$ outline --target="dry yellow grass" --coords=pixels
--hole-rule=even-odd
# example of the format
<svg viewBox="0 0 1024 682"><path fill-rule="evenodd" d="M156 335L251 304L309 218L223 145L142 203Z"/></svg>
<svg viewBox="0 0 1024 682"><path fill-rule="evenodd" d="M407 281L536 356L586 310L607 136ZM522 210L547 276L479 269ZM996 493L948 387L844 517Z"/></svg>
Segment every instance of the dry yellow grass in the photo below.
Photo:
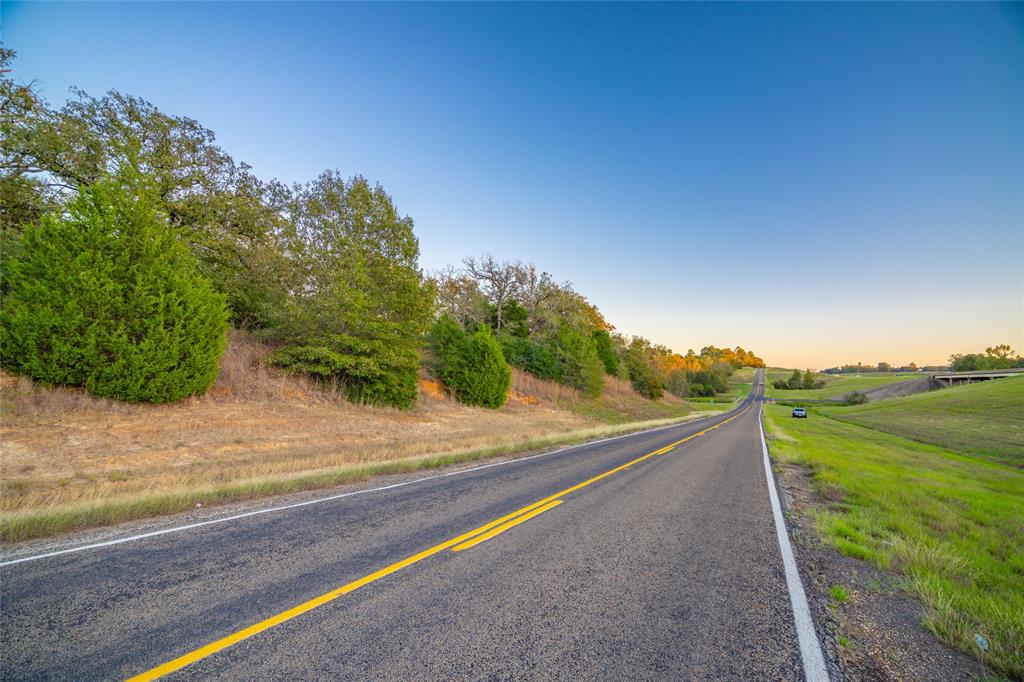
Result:
<svg viewBox="0 0 1024 682"><path fill-rule="evenodd" d="M638 396L627 383L612 378L598 403L604 412L574 408L596 402L581 400L578 391L516 371L510 401L499 410L466 407L448 398L441 385L424 376L416 409L405 411L352 405L336 392L266 366L269 350L243 333L233 332L218 381L209 394L168 405L127 404L96 398L78 389L48 388L6 373L0 374L0 451L1 511L19 512L200 487L275 476L284 476L385 462L444 452L492 448L619 421L677 417L687 412L684 403L653 403ZM604 413L622 417L613 420Z"/></svg>

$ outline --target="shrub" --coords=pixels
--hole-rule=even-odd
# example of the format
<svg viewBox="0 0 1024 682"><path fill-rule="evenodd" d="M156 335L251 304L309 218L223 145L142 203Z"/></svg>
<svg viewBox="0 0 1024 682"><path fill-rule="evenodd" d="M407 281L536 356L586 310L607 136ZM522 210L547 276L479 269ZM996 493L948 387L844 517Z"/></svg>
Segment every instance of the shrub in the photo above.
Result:
<svg viewBox="0 0 1024 682"><path fill-rule="evenodd" d="M487 325L481 325L471 334L466 334L456 322L446 314L440 318L431 331L430 342L435 374L444 382L460 402L496 409L506 402L511 381L511 371L504 357L501 345Z"/></svg>
<svg viewBox="0 0 1024 682"><path fill-rule="evenodd" d="M518 337L502 332L499 338L506 359L508 363L543 379L561 382L561 368L553 350L550 345L527 338Z"/></svg>
<svg viewBox="0 0 1024 682"><path fill-rule="evenodd" d="M852 405L857 405L867 403L869 399L867 395L859 391L854 391L846 396L845 403Z"/></svg>
<svg viewBox="0 0 1024 682"><path fill-rule="evenodd" d="M334 380L342 387L348 399L354 403L393 406L405 409L411 408L415 403L417 395L418 356L388 347L383 343L335 335L328 340L330 345L287 345L279 349L272 358L273 364L297 373L308 374L322 380Z"/></svg>
<svg viewBox="0 0 1024 682"><path fill-rule="evenodd" d="M38 224L26 226L5 260L5 292L0 320L0 357L5 368L50 384L83 386L96 395L130 401L168 402L206 391L215 381L226 340L227 313L223 299L198 272L196 262L186 246L179 242L160 213L147 179L131 169L116 178L109 177L81 190L62 213L46 214Z"/></svg>
<svg viewBox="0 0 1024 682"><path fill-rule="evenodd" d="M593 397L600 394L604 384L605 367L598 356L594 344L589 335L585 335L567 325L562 325L551 340L553 352L560 366L560 382L579 389L586 395Z"/></svg>

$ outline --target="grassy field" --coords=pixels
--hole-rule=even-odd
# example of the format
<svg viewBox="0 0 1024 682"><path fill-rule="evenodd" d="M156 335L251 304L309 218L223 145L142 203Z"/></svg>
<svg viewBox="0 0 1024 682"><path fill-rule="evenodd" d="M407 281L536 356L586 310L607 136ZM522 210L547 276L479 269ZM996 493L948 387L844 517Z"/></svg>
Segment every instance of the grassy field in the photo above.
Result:
<svg viewBox="0 0 1024 682"><path fill-rule="evenodd" d="M999 673L1019 678L1024 675L1024 470L840 420L839 410L852 408L811 409L808 420L791 420L788 407L767 406L764 413L772 455L776 460L800 464L809 470L822 504L813 514L820 536L841 552L904 574L906 588L919 597L926 609L926 625L947 643L986 662ZM959 425L973 432L1002 430L1010 421L989 422L980 408ZM975 644L975 632L988 638L990 650L986 655ZM888 413L893 422L912 420L913 407L903 419L894 411Z"/></svg>
<svg viewBox="0 0 1024 682"><path fill-rule="evenodd" d="M922 374L912 373L865 373L857 375L834 375L815 373L816 379L826 383L821 389L795 390L780 390L772 387L772 381L779 379L788 379L792 373L793 369L769 368L766 372L766 396L783 399L798 400L802 399L823 400L836 398L852 391L865 391L901 381L920 378Z"/></svg>
<svg viewBox="0 0 1024 682"><path fill-rule="evenodd" d="M222 361L220 377L210 394L166 405L129 404L95 398L80 390L46 387L0 372L0 540L12 541L187 509L200 501L204 505L352 482L377 473L400 472L545 447L707 414L670 395L655 402L638 395L627 382L609 377L601 397L586 400L576 390L515 371L509 402L499 410L468 407L450 399L436 382L423 378L417 407L408 411L354 405L333 393L266 366L267 348L243 334L235 333ZM711 411L727 411L729 405L714 405Z"/></svg>
<svg viewBox="0 0 1024 682"><path fill-rule="evenodd" d="M850 407L831 407L823 408L828 415L838 419L973 455L1024 467L1024 376L1000 379Z"/></svg>

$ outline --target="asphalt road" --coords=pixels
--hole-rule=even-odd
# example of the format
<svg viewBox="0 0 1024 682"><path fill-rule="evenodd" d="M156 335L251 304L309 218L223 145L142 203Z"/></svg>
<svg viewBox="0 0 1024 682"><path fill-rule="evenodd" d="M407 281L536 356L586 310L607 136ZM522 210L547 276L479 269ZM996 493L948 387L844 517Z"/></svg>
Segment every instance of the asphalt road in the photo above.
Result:
<svg viewBox="0 0 1024 682"><path fill-rule="evenodd" d="M125 679L173 661L167 679L718 679L803 680L800 649L762 459L757 402L763 390L760 380L752 396L726 415L410 485L0 568L0 673L3 679Z"/></svg>

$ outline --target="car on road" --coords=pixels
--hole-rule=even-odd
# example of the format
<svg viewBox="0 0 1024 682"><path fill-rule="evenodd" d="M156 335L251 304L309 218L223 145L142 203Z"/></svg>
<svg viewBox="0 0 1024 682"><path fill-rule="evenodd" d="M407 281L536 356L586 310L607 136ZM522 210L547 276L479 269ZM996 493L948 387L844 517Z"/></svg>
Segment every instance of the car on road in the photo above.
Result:
<svg viewBox="0 0 1024 682"><path fill-rule="evenodd" d="M792 418L807 418L806 409L801 407L797 407L792 409Z"/></svg>

